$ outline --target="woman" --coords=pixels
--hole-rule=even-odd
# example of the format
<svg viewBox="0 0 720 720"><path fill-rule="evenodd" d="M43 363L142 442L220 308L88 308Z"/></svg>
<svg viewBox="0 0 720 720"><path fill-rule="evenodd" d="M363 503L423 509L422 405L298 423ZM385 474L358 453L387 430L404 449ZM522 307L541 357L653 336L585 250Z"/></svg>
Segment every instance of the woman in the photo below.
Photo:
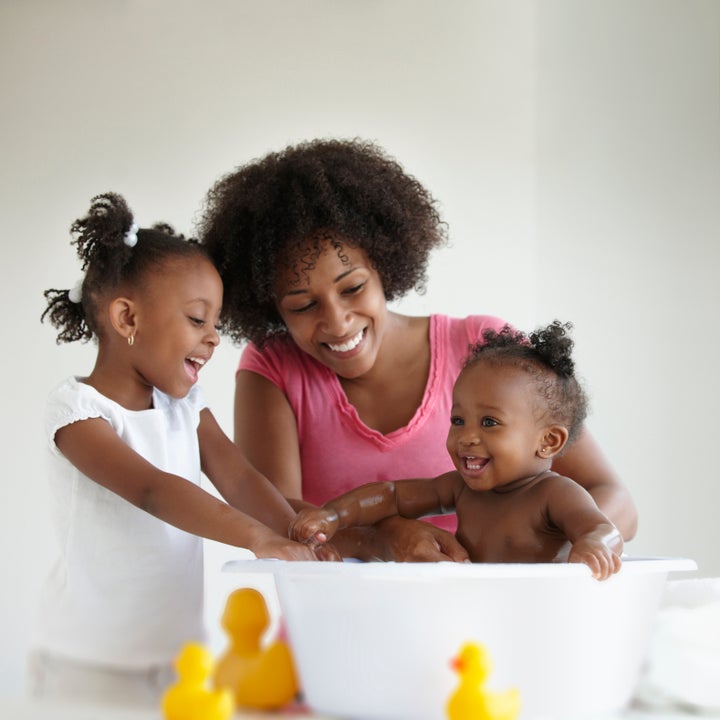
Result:
<svg viewBox="0 0 720 720"><path fill-rule="evenodd" d="M505 321L487 315L456 319L443 316L409 317L390 310L386 303L424 285L430 250L445 243L445 230L429 192L378 147L362 141L317 140L272 153L225 176L211 189L200 229L201 238L217 265L226 288L222 327L235 341L251 340L243 354L236 379L235 440L254 465L296 506L321 503L366 481L436 476L452 469L445 448L452 386L471 345L479 340L484 329L501 329ZM449 532L428 523L392 517L371 529L347 529L333 539L343 554L364 558L411 560L465 559L467 555ZM628 541L635 534L637 517L633 501L587 430L552 468L586 488Z"/></svg>

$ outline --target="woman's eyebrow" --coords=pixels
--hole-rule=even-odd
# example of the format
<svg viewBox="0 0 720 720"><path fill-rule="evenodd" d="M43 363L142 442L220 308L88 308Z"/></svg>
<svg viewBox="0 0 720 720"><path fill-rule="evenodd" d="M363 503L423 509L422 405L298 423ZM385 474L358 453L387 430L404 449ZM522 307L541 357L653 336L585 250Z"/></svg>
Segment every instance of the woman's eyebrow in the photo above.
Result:
<svg viewBox="0 0 720 720"><path fill-rule="evenodd" d="M361 268L358 266L354 266L337 276L334 280L335 284L336 283L343 279L352 273Z"/></svg>
<svg viewBox="0 0 720 720"><path fill-rule="evenodd" d="M333 279L333 283L337 283L352 273L360 269L361 269L360 265L349 269L343 272ZM290 290L286 292L283 296L291 296L305 294L310 291L306 288L297 288L299 289Z"/></svg>

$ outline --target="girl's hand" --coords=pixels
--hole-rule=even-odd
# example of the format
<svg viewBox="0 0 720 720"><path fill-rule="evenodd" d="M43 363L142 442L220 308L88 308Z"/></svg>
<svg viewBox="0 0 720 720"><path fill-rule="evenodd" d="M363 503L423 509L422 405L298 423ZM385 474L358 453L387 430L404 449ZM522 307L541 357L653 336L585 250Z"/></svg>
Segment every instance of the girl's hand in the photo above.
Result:
<svg viewBox="0 0 720 720"><path fill-rule="evenodd" d="M337 512L328 508L305 508L299 512L290 524L288 533L290 538L299 542L308 543L312 545L320 545L330 540L338 529L339 519Z"/></svg>
<svg viewBox="0 0 720 720"><path fill-rule="evenodd" d="M426 522L394 516L375 524L376 536L374 541L380 545L378 555L381 559L403 562L432 562L441 561L470 562L468 552L457 540L453 534Z"/></svg>
<svg viewBox="0 0 720 720"><path fill-rule="evenodd" d="M258 558L273 558L277 559L298 561L327 560L337 559L329 553L320 557L311 546L295 542L273 533L265 537L250 548Z"/></svg>
<svg viewBox="0 0 720 720"><path fill-rule="evenodd" d="M604 543L593 539L581 538L573 544L567 561L572 562L584 563L589 566L594 577L598 580L604 580L620 570L622 563L620 556Z"/></svg>

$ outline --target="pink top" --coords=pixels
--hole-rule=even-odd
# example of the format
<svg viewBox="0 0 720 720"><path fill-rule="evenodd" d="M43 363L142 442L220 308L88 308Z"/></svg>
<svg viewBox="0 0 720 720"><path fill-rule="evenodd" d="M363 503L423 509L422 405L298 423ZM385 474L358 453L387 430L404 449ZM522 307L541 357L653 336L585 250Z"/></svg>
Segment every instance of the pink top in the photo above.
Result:
<svg viewBox="0 0 720 720"><path fill-rule="evenodd" d="M483 331L490 328L500 330L506 323L495 316L472 316L462 319L433 314L430 318L430 337L431 359L429 375L422 403L408 424L386 435L366 426L347 397L335 373L298 348L287 335L272 339L262 351L250 343L243 352L238 369L256 372L274 383L287 397L297 421L302 470L302 495L304 500L319 505L336 496L367 482L437 476L454 468L445 446L449 423L453 384L469 352L469 345L480 340ZM433 520L435 524L454 532L457 526L454 515Z"/></svg>

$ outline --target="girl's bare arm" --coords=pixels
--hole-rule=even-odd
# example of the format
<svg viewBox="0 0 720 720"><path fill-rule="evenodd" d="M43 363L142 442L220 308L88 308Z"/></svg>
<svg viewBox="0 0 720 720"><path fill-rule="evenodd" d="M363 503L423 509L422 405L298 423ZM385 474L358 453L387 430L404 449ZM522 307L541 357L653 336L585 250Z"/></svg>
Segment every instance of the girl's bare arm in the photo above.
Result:
<svg viewBox="0 0 720 720"><path fill-rule="evenodd" d="M202 469L226 501L231 505L251 515L281 534L286 535L289 524L295 517L295 512L283 495L268 479L251 464L237 445L231 441L220 427L210 410L206 408L202 411L198 432Z"/></svg>
<svg viewBox="0 0 720 720"><path fill-rule="evenodd" d="M141 509L174 526L193 534L235 546L249 548L260 557L281 557L285 559L315 559L309 549L282 537L258 520L214 497L186 479L160 470L128 446L104 419L94 418L73 423L58 429L55 438L56 445L66 458L86 476Z"/></svg>

